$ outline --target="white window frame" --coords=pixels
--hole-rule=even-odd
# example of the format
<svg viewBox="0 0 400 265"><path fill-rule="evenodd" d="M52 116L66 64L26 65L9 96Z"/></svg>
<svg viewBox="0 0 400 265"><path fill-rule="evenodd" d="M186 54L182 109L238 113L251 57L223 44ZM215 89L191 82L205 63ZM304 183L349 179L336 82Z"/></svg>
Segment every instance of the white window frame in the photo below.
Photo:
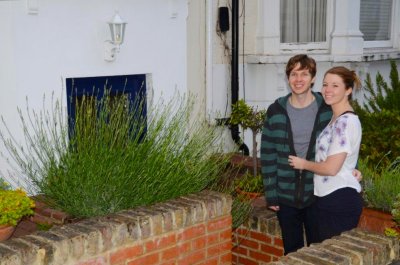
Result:
<svg viewBox="0 0 400 265"><path fill-rule="evenodd" d="M286 63L288 58L292 55L298 53L303 53L312 54L315 59L326 61L345 62L352 61L357 62L367 60L373 61L392 58L396 59L400 58L400 0L393 0L391 28L391 40L387 41L364 41L362 33L356 23L359 18L360 14L359 0L327 0L327 35L326 42L310 43L280 43L280 0L257 0L259 7L256 33L255 54L246 55L247 62L252 63ZM350 8L352 12L341 12L342 4L344 8Z"/></svg>
<svg viewBox="0 0 400 265"><path fill-rule="evenodd" d="M306 53L329 53L330 46L331 34L333 26L333 16L334 6L332 0L327 0L326 21L326 42L318 42L296 43L280 43L280 50L282 54ZM280 9L279 11L279 18L280 16Z"/></svg>
<svg viewBox="0 0 400 265"><path fill-rule="evenodd" d="M390 24L391 22L390 29L390 38L389 40L381 41L364 41L364 47L365 49L372 48L392 48L394 47L394 43L395 37L397 33L397 29L396 25L400 22L400 20L397 18L400 14L397 14L398 5L399 5L398 1L394 0L392 2L392 10L391 19Z"/></svg>

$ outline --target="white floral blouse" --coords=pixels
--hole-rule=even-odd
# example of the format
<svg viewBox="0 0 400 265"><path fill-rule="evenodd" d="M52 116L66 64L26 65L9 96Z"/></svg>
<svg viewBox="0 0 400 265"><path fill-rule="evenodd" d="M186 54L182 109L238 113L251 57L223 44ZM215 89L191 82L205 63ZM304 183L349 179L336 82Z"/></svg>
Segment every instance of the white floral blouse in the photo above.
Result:
<svg viewBox="0 0 400 265"><path fill-rule="evenodd" d="M323 176L315 174L314 177L314 194L320 197L325 196L341 188L350 187L355 189L359 192L361 191L361 187L359 183L352 173L357 163L358 158L362 132L361 124L358 118L358 116L353 113L345 113L340 116L333 122L329 123L327 127L323 130L317 139L316 148L316 162L325 161L328 156L344 152L348 154L342 167L336 176Z"/></svg>

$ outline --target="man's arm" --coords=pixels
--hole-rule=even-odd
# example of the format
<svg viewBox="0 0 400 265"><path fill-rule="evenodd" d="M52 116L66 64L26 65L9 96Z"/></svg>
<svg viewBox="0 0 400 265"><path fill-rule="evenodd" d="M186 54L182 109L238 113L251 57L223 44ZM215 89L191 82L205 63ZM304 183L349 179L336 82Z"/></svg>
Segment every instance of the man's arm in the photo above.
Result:
<svg viewBox="0 0 400 265"><path fill-rule="evenodd" d="M261 169L263 180L265 196L268 207L274 210L279 210L277 192L277 154L274 143L273 132L267 118L262 131L261 144Z"/></svg>

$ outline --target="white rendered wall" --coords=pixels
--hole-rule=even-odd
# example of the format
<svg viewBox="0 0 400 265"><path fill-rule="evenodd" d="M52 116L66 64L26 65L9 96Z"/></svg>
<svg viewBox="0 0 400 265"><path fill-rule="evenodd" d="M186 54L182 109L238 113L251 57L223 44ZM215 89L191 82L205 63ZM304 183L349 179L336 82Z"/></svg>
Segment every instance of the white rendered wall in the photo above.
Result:
<svg viewBox="0 0 400 265"><path fill-rule="evenodd" d="M0 113L6 121L15 138L22 141L22 133L17 116L17 107L25 108L26 104L25 99L28 98L32 108L41 109L44 94L49 98L52 92L65 101L65 78L135 74L151 74L152 93L155 103L161 97L168 99L177 91L187 93L187 27L188 5L187 0L54 0L6 0L0 2L0 87L1 91L0 104ZM107 23L113 16L117 9L120 15L127 23L124 42L114 62L104 61L104 41L111 39ZM4 158L0 158L0 169L5 176L9 168ZM34 5L30 12L38 10L36 14L30 14L26 4Z"/></svg>

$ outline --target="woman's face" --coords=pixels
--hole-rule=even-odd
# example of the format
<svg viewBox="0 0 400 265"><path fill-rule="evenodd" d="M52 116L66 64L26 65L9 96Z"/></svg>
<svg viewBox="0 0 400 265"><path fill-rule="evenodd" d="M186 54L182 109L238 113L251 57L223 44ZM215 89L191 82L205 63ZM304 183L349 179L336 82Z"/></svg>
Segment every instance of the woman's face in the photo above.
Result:
<svg viewBox="0 0 400 265"><path fill-rule="evenodd" d="M338 75L329 73L325 75L323 82L322 91L321 91L325 101L328 105L334 105L339 103L346 102L348 101L348 97L351 93L352 92L352 88L346 88L342 78Z"/></svg>

